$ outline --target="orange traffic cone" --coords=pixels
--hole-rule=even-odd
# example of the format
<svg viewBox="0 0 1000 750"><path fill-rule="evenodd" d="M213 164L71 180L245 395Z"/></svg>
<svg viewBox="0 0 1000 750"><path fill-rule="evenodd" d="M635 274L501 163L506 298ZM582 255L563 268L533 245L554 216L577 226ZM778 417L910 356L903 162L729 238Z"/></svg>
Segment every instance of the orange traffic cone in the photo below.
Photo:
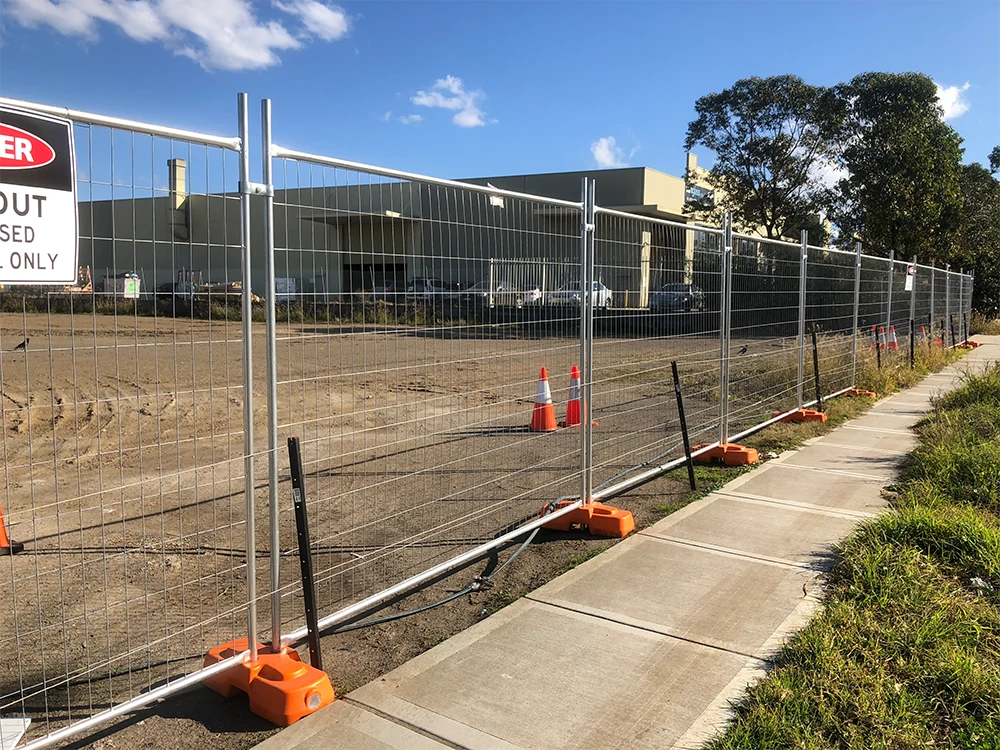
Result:
<svg viewBox="0 0 1000 750"><path fill-rule="evenodd" d="M24 547L23 543L11 541L7 533L3 517L2 508L0 508L0 556L11 555L16 554L23 551Z"/></svg>
<svg viewBox="0 0 1000 750"><path fill-rule="evenodd" d="M557 424L546 369L542 366L529 430L533 432L548 432L557 430Z"/></svg>
<svg viewBox="0 0 1000 750"><path fill-rule="evenodd" d="M566 420L559 423L559 427L581 427L583 415L587 414L587 409L582 400L581 393L580 372L577 366L573 366L571 370L571 378ZM591 426L597 426L596 420Z"/></svg>
<svg viewBox="0 0 1000 750"><path fill-rule="evenodd" d="M876 325L871 325L870 348L875 350L879 345L878 340L876 332Z"/></svg>
<svg viewBox="0 0 1000 750"><path fill-rule="evenodd" d="M878 348L884 351L886 348L886 340L885 335L884 326L879 326L878 331L878 338L877 342L878 344Z"/></svg>
<svg viewBox="0 0 1000 750"><path fill-rule="evenodd" d="M894 326L890 326L889 338L887 346L887 350L892 351L898 351L899 347L898 342L896 335Z"/></svg>
<svg viewBox="0 0 1000 750"><path fill-rule="evenodd" d="M927 335L926 331L925 326L921 325L920 330L919 341L921 344L927 341Z"/></svg>

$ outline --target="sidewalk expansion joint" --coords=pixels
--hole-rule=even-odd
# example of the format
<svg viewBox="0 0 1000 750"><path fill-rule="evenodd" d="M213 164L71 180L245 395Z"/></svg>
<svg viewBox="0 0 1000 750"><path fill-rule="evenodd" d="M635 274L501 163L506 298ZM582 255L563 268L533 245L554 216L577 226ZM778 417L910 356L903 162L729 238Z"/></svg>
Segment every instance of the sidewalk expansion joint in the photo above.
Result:
<svg viewBox="0 0 1000 750"><path fill-rule="evenodd" d="M406 721L367 704L347 696L340 695L337 699L381 718L414 733L425 737L453 750L472 750L466 746L459 744L426 730L419 726Z"/></svg>
<svg viewBox="0 0 1000 750"><path fill-rule="evenodd" d="M804 471L808 471L837 476L841 476L885 483L890 483L894 480L894 475L877 475L830 468L805 466L783 462L782 466Z"/></svg>
<svg viewBox="0 0 1000 750"><path fill-rule="evenodd" d="M898 430L887 428L874 427L863 425L853 425L849 423L841 425L839 429L863 431L899 435L917 439L912 431L906 430Z"/></svg>
<svg viewBox="0 0 1000 750"><path fill-rule="evenodd" d="M847 520L860 521L876 518L877 514L864 511L852 510L782 499L761 495L722 488L713 493L737 500L757 503L763 505L771 505L840 518Z"/></svg>
<svg viewBox="0 0 1000 750"><path fill-rule="evenodd" d="M724 556L741 559L787 569L820 572L811 564L760 555L749 552L707 543L694 541L668 535L651 533L647 530L642 530L638 535L673 544L692 547L715 553Z"/></svg>
<svg viewBox="0 0 1000 750"><path fill-rule="evenodd" d="M831 447L835 447L873 453L878 453L899 458L901 461L909 455L909 451L902 451L864 446L859 446L823 440L817 445Z"/></svg>
<svg viewBox="0 0 1000 750"><path fill-rule="evenodd" d="M625 623L609 615L600 614L593 612L582 612L569 606L532 598L530 593L524 597L536 603L576 614L585 616L659 636L680 641L757 661L769 665L773 663L772 659L708 643L692 638L669 633L632 623Z"/></svg>

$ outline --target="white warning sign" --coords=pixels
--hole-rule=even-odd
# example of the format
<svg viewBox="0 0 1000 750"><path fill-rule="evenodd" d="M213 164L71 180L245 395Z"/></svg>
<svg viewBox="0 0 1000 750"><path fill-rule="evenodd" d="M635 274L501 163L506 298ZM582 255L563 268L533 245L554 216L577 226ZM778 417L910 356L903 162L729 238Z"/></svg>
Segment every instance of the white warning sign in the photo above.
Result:
<svg viewBox="0 0 1000 750"><path fill-rule="evenodd" d="M905 281L905 291L912 291L914 286L914 281L916 274L916 266L911 264L907 268L907 273Z"/></svg>
<svg viewBox="0 0 1000 750"><path fill-rule="evenodd" d="M76 282L78 269L78 217L72 124L67 120L0 106L0 284L67 284Z"/></svg>

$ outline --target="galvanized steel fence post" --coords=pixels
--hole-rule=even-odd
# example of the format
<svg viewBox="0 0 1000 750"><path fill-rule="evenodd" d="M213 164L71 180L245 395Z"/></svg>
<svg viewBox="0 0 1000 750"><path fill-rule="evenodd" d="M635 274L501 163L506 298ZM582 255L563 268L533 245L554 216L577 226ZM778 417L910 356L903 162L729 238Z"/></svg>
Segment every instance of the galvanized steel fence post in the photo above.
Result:
<svg viewBox="0 0 1000 750"><path fill-rule="evenodd" d="M254 490L254 441L253 418L252 339L251 243L250 238L251 209L250 198L253 191L250 180L248 97L246 93L239 93L238 98L240 150L240 207L242 252L241 259L242 279L241 300L243 348L243 412L245 493L246 509L245 526L248 638L251 663L257 660L255 513Z"/></svg>
<svg viewBox="0 0 1000 750"><path fill-rule="evenodd" d="M798 316L798 350L797 373L797 409L803 409L804 397L804 359L805 337L807 281L808 247L808 230L801 230L801 243Z"/></svg>
<svg viewBox="0 0 1000 750"><path fill-rule="evenodd" d="M851 385L852 389L857 387L856 375L857 373L857 353L858 335L861 280L862 262L861 243L857 241L855 250L856 254L855 265L854 296L852 326L852 364Z"/></svg>
<svg viewBox="0 0 1000 750"><path fill-rule="evenodd" d="M895 261L894 256L894 250L890 250L889 261L888 286L886 302L885 319L885 333L887 346L890 338L892 323L892 305L893 287L894 265Z"/></svg>
<svg viewBox="0 0 1000 750"><path fill-rule="evenodd" d="M930 341L934 342L934 277L938 270L934 267L935 261L931 260L931 310L927 317L927 321L929 324L930 330L928 333L930 337Z"/></svg>
<svg viewBox="0 0 1000 750"><path fill-rule="evenodd" d="M719 393L720 409L719 442L722 446L728 443L729 419L729 383L731 311L731 283L733 240L732 214L727 212L723 220L723 239L721 272L720 339L720 384Z"/></svg>
<svg viewBox="0 0 1000 750"><path fill-rule="evenodd" d="M592 405L593 357L594 249L595 225L595 180L585 178L582 182L582 198L583 208L581 212L580 326L581 393L582 399L581 428L581 501L587 503L591 501L593 464L591 419Z"/></svg>
<svg viewBox="0 0 1000 750"><path fill-rule="evenodd" d="M911 265L913 271L912 278L907 268L908 280L911 286L910 287L909 324L908 323L909 335L911 341L910 345L911 359L911 369L913 365L912 356L914 349L912 342L915 336L915 329L916 323L915 319L916 303L917 277L917 256L913 255Z"/></svg>
<svg viewBox="0 0 1000 750"><path fill-rule="evenodd" d="M964 267L961 267L959 273L959 332L960 334L959 339L964 342L967 338L967 331L963 332L963 324L965 312L964 297L964 286L965 280Z"/></svg>
<svg viewBox="0 0 1000 750"><path fill-rule="evenodd" d="M280 590L280 546L278 476L279 469L275 298L274 221L274 205L271 148L272 139L271 122L271 101L265 98L261 103L262 143L262 180L265 192L263 217L264 233L264 252L266 275L265 304L266 326L267 426L269 468L268 477L270 569L271 645L274 652L281 649Z"/></svg>
<svg viewBox="0 0 1000 750"><path fill-rule="evenodd" d="M945 315L944 319L946 323L951 320L951 277L950 264L946 264L945 275ZM946 340L945 331L942 331L942 342Z"/></svg>

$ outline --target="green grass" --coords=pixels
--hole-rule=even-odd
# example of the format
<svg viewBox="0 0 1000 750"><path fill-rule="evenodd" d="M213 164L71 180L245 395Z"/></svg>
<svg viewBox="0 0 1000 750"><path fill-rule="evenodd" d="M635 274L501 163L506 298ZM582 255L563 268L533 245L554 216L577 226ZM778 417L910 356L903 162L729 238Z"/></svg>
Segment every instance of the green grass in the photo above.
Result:
<svg viewBox="0 0 1000 750"><path fill-rule="evenodd" d="M918 426L922 442L904 469L891 512L864 524L841 547L839 560L831 574L822 612L780 652L768 677L748 692L728 730L710 745L711 750L800 748L806 750L825 748L941 748L993 750L1000 747L1000 511L1000 365L981 375L966 375L964 386L937 401L934 412Z"/></svg>

